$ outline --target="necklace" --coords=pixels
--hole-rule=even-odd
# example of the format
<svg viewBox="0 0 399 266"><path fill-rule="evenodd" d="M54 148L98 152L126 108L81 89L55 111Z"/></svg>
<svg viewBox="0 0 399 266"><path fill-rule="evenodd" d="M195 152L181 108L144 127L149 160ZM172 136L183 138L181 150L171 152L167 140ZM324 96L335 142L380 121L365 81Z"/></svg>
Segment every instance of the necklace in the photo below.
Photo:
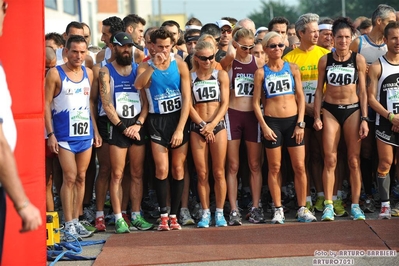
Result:
<svg viewBox="0 0 399 266"><path fill-rule="evenodd" d="M67 63L64 65L76 75L78 75L79 70L74 70L69 67Z"/></svg>
<svg viewBox="0 0 399 266"><path fill-rule="evenodd" d="M337 57L338 57L338 61L342 62L343 60L344 62L345 57L351 52L349 50L345 55L341 56L338 54L336 50L334 51ZM341 58L342 56L342 59Z"/></svg>
<svg viewBox="0 0 399 266"><path fill-rule="evenodd" d="M381 45L384 43L377 43L373 38L372 39L370 35L367 35L367 36L374 44L379 46L378 49L379 51L381 49Z"/></svg>

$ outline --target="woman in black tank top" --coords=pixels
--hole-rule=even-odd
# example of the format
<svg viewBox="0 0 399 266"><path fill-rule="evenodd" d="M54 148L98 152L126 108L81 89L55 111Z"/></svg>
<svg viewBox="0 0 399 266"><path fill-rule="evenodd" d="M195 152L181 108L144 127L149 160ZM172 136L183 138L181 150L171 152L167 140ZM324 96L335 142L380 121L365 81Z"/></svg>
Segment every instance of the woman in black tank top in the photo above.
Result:
<svg viewBox="0 0 399 266"><path fill-rule="evenodd" d="M367 137L369 130L368 126L367 107L366 78L366 62L363 56L352 52L349 48L352 38L355 29L348 18L340 18L334 21L332 28L335 46L335 51L322 57L319 62L318 69L319 73L318 80L318 84L315 96L314 111L315 118L314 127L317 131L323 129L323 139L324 159L323 182L325 197L325 205L322 220L327 221L334 220L333 191L335 180L335 173L337 158L337 148L341 134L341 128L347 147L347 155L350 173L350 178L352 198L351 214L355 220L364 220L365 216L359 206L359 201L361 186L360 155L361 140ZM320 114L321 108L323 108L323 122L320 118ZM324 102L322 107L323 91L324 91Z"/></svg>

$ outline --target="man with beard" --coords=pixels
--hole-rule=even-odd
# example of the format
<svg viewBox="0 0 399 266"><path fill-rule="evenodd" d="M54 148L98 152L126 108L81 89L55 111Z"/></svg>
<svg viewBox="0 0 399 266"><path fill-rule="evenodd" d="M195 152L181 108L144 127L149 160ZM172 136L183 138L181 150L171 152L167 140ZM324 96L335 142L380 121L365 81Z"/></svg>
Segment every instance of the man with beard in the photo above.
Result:
<svg viewBox="0 0 399 266"><path fill-rule="evenodd" d="M99 75L100 94L104 109L110 121L110 133L109 138L111 167L112 171L111 174L110 189L111 201L115 217L115 231L117 234L130 232L129 227L122 216L121 204L122 200L122 189L121 185L127 153L129 157L131 182L130 195L132 203L132 219L131 226L132 230L147 230L152 228L152 225L145 221L140 214L140 207L143 190L143 184L142 180L143 172L143 166L145 154L145 134L142 128L148 113L148 101L135 89L134 84L137 74L137 65L132 62L132 50L133 42L129 34L122 32L115 35L112 40L114 56L116 60L108 64L100 70Z"/></svg>

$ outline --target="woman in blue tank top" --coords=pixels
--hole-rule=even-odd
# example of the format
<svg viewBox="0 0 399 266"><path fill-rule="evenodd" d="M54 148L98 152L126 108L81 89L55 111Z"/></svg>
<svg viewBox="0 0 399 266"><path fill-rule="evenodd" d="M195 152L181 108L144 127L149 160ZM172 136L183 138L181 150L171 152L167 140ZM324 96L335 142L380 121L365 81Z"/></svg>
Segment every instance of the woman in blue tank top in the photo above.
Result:
<svg viewBox="0 0 399 266"><path fill-rule="evenodd" d="M281 35L275 32L269 32L264 38L262 42L263 47L269 59L267 64L263 68L259 69L255 72L254 84L253 107L261 128L263 136L263 142L265 146L269 169L268 174L268 183L272 198L275 205L275 210L272 222L282 224L285 219L281 199L281 186L279 180L281 166L282 150L283 142L287 148L291 159L294 175L295 186L299 208L297 214L299 222L311 222L317 220L306 207L306 193L307 179L305 165L304 127L305 99L301 82L299 69L297 65L283 61L281 57L285 46ZM262 101L263 107L263 113L260 105Z"/></svg>

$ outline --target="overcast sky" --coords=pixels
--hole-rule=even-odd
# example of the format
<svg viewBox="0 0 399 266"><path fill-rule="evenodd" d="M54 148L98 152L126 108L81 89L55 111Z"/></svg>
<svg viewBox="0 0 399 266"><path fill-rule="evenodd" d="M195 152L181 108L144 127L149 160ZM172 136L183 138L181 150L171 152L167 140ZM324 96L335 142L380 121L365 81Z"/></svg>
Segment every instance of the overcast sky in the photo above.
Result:
<svg viewBox="0 0 399 266"><path fill-rule="evenodd" d="M203 24L216 21L225 16L233 17L237 19L241 19L246 17L261 7L261 0L161 0L161 9L164 14L182 13L186 13L188 17L197 17ZM158 4L159 0L152 0L153 2L154 14L158 14ZM288 5L296 5L299 0L281 0Z"/></svg>

